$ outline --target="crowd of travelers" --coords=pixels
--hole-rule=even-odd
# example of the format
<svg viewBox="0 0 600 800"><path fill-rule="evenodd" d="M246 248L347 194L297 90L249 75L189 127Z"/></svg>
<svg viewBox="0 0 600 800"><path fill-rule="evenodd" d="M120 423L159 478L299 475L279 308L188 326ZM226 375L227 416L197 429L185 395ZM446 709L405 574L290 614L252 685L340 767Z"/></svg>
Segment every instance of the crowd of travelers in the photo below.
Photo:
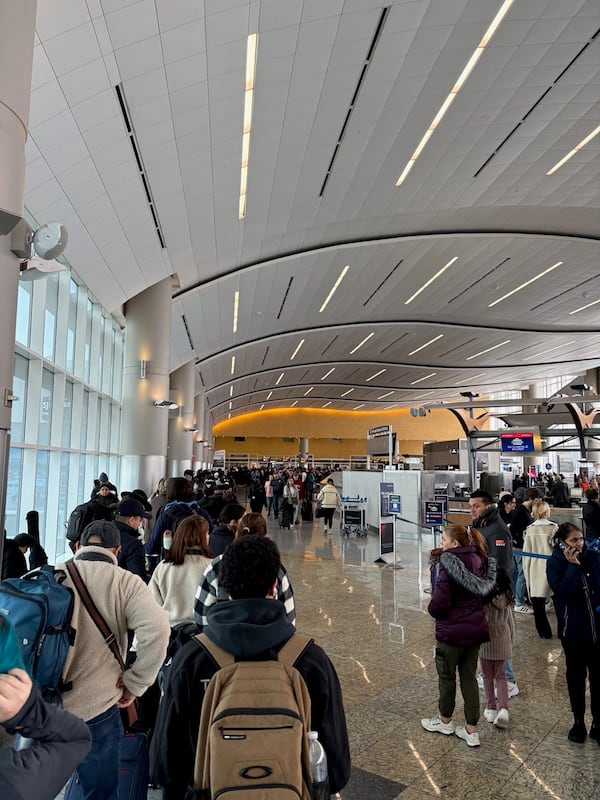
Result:
<svg viewBox="0 0 600 800"><path fill-rule="evenodd" d="M75 634L60 676L62 710L45 700L46 688L27 674L9 618L0 617L0 723L8 734L20 733L28 738L29 748L2 747L0 785L6 797L16 797L15 786L25 787L23 797L54 799L66 782L65 800L116 800L123 795L123 779L139 781L145 790L150 781L162 788L165 800L183 799L191 787L201 795L203 778L195 768L201 707L210 679L218 670L220 653L231 661L288 663L298 677L293 680L307 692L305 727L317 732L329 764L328 791L337 793L350 779L350 755L340 685L334 667L322 649L295 631L296 611L292 585L275 544L268 538L266 516L290 507L292 520L298 521L302 502L317 495L323 475L312 470L254 470L187 472L180 478L161 479L150 498L142 489L120 492L103 472L95 482L89 500L74 509L65 528L73 559L58 566L61 585L73 593L70 627ZM3 576L16 586L25 572L48 562L35 534L34 518L29 532L6 540ZM138 735L149 744L149 761L136 757L142 777L133 775L123 763L124 753ZM299 783L307 782L299 755L297 769ZM308 739L303 734L302 759L308 754Z"/></svg>
<svg viewBox="0 0 600 800"><path fill-rule="evenodd" d="M142 780L162 787L164 800L182 800L191 786L200 798L209 785L231 781L209 763L211 751L219 752L219 742L210 738L208 708L223 715L219 697L237 674L234 664L265 664L292 663L312 704L309 724L326 750L329 766L329 792L338 792L349 780L350 756L340 685L333 665L320 647L295 632L296 608L291 579L267 530L267 518L289 519L292 526L304 518L303 503L318 501L327 533L340 498L332 480L315 469L284 470L259 468L185 474L182 478L161 479L150 498L141 488L119 493L103 472L95 482L89 501L74 509L66 529L74 558L60 566L62 585L73 593L71 625L76 633L65 658L60 682L63 709L45 701L43 692L27 672L9 619L0 615L0 723L7 733L27 737L29 748L1 747L0 787L25 786L44 775L44 788L23 796L52 799L66 782L65 800L117 800L123 773L124 729L149 741L150 756ZM480 688L485 692L483 719L499 730L510 726L509 699L520 693L512 664L515 625L512 612L532 615L539 638L552 639L548 610L556 612L556 632L565 653L567 688L574 721L567 737L574 743L600 739L600 506L594 480L586 486L585 534L572 522L553 522L547 492L560 501L562 476L548 476L552 485L514 486L496 502L486 490L475 490L469 497L470 525L446 523L439 548L432 552L432 594L428 609L435 622L435 660L439 681L438 712L420 721L424 730L460 737L470 748L479 746ZM28 568L48 569L33 511L26 532L6 542L2 578L19 579ZM464 702L464 725L454 724L457 673ZM224 739L245 740L244 721L236 720ZM592 726L586 727L586 681L590 687ZM263 666L260 678L273 674ZM269 775L275 766L263 767Z"/></svg>

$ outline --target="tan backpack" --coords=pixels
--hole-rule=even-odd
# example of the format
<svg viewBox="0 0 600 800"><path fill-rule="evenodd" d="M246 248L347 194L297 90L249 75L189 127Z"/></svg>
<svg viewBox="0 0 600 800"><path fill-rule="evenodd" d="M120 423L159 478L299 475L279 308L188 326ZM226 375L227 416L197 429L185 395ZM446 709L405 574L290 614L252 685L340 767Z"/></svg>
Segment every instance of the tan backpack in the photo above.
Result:
<svg viewBox="0 0 600 800"><path fill-rule="evenodd" d="M205 800L239 800L250 797L254 800L311 800L311 782L307 735L311 718L311 704L306 684L294 664L313 640L295 633L278 652L278 660L235 662L234 658L201 634L196 638L220 666L207 687L202 706L194 773L194 788L187 797Z"/></svg>

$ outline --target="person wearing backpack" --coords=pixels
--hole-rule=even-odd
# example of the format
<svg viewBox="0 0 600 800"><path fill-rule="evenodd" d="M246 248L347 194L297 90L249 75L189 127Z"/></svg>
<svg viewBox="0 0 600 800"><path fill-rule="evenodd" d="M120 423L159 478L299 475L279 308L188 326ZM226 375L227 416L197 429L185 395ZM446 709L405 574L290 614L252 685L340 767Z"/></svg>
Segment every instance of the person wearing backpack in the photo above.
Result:
<svg viewBox="0 0 600 800"><path fill-rule="evenodd" d="M107 521L94 521L83 530L73 561L58 567L68 573L64 583L74 594L72 624L76 631L74 645L70 649L64 665L63 680L73 687L63 695L64 708L86 721L92 732L92 750L73 773L65 791L65 800L118 800L118 786L122 729L120 710L128 707L152 685L163 662L170 634L169 614L157 604L147 586L140 577L119 567L117 558L121 545L120 533L114 523ZM137 642L137 658L125 669L123 664L127 650L128 629L133 629ZM94 605L102 618L121 657L121 662L90 613ZM91 600L90 611L84 600L86 587ZM78 586L77 572L84 587Z"/></svg>
<svg viewBox="0 0 600 800"><path fill-rule="evenodd" d="M71 772L89 752L91 745L91 735L89 729L81 719L43 700L40 693L25 670L16 635L9 622L0 613L0 724L9 736L19 733L31 740L29 748L16 750L10 745L0 747L0 796L12 800L53 800L60 792Z"/></svg>
<svg viewBox="0 0 600 800"><path fill-rule="evenodd" d="M166 679L151 750L151 778L164 789L164 800L183 800L188 786L194 785L195 759L208 760L198 772L210 775L210 789L204 796L213 798L222 787L221 781L238 781L240 799L254 793L244 790L243 783L258 788L259 778L251 768L233 770L231 776L223 773L231 763L243 763L248 757L257 759L266 775L284 763L294 763L299 773L307 731L300 729L300 738L291 742L292 724L287 724L275 731L264 731L264 719L271 678L278 683L282 673L274 663L287 664L285 660L276 661L282 649L296 648L300 653L293 662L294 668L284 667L293 685L306 688L311 711L305 725L316 731L326 754L329 770L329 788L332 795L342 790L350 777L350 752L340 684L333 665L323 650L311 640L296 635L281 603L273 602L277 577L281 564L279 552L274 542L266 537L251 535L238 539L228 547L221 562L220 581L232 600L211 607L206 634L208 645L195 637L175 655ZM254 738L238 730L227 732L224 721L207 748L204 739L199 740L201 709L204 718L225 697L218 694L227 677L234 700L244 672L237 667L256 671L262 690L243 694L245 707L253 711L247 718L247 728L260 727L266 743L259 753L249 754ZM296 795L304 799L310 797L305 785L295 786ZM214 653L231 663L220 670ZM222 753L223 746L232 751L229 758ZM201 707L206 697L206 711Z"/></svg>
<svg viewBox="0 0 600 800"><path fill-rule="evenodd" d="M144 546L145 552L155 563L152 567L159 561L162 549L164 531L169 530L174 534L178 524L183 519L194 514L202 516L207 519L211 532L213 527L212 517L194 500L193 485L185 478L168 478L165 487L167 498L167 502L162 508L154 524L150 537Z"/></svg>

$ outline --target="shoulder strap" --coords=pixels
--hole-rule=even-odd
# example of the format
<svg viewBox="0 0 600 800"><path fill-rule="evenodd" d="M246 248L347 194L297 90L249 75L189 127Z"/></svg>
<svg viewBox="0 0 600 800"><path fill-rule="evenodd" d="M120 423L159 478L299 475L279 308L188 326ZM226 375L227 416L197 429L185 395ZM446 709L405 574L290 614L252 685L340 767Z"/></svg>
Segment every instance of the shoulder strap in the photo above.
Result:
<svg viewBox="0 0 600 800"><path fill-rule="evenodd" d="M296 662L313 641L313 639L298 633L294 633L278 652L278 660L289 666L294 666ZM209 639L206 634L202 633L194 637L209 653L220 668L235 663L235 657L221 648Z"/></svg>
<svg viewBox="0 0 600 800"><path fill-rule="evenodd" d="M74 562L72 561L65 564L74 586L83 604L91 618L100 632L104 640L124 672L126 668L114 635L101 613L96 606Z"/></svg>
<svg viewBox="0 0 600 800"><path fill-rule="evenodd" d="M294 633L278 652L278 660L289 666L294 666L298 660L308 647L315 640L299 633Z"/></svg>
<svg viewBox="0 0 600 800"><path fill-rule="evenodd" d="M213 642L202 632L194 637L200 645L206 649L220 668L235 663L235 657L228 653Z"/></svg>

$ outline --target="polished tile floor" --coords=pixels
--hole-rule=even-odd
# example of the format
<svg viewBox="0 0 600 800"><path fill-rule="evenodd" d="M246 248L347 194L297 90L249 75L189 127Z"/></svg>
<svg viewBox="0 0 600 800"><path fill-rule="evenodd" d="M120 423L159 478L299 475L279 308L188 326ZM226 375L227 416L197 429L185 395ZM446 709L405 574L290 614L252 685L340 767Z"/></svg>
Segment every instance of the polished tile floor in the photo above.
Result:
<svg viewBox="0 0 600 800"><path fill-rule="evenodd" d="M539 640L530 615L516 615L514 663L520 694L510 701L510 727L504 732L481 720L480 725L481 747L472 749L456 737L425 732L419 720L436 712L437 678L433 657L434 627L427 612L429 575L427 560L432 538L399 540L397 567L377 565L377 537L342 539L338 525L325 537L320 521L281 531L271 518L268 528L279 546L295 592L298 629L313 636L332 658L342 683L356 777L341 795L344 800L382 800L428 798L484 800L586 800L600 797L600 747L590 739L582 746L568 742L566 735L571 723L564 673L564 660L558 639ZM462 724L462 701L458 692L455 720ZM374 775L386 780L368 782Z"/></svg>

